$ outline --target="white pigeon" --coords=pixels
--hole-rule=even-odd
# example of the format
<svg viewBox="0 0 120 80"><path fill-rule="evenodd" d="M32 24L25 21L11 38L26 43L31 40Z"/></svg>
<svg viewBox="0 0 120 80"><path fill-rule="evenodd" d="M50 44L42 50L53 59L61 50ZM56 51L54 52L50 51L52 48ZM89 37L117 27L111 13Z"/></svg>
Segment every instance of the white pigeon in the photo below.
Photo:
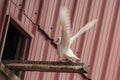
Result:
<svg viewBox="0 0 120 80"><path fill-rule="evenodd" d="M68 11L66 7L61 7L60 12L60 20L62 27L62 32L60 33L62 33L61 37L59 37L57 41L58 43L57 47L60 57L60 61L70 61L70 62L74 59L80 60L73 52L70 48L71 44L83 33L93 26L97 21L95 18L93 21L92 21L88 23L79 30L75 35L71 37L71 28L70 30L71 26L70 21L70 16Z"/></svg>

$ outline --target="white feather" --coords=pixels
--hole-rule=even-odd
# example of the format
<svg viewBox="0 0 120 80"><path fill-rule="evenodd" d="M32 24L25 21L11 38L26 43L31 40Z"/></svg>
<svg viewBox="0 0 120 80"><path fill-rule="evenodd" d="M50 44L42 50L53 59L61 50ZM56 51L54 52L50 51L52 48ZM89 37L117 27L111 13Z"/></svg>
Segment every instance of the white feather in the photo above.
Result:
<svg viewBox="0 0 120 80"><path fill-rule="evenodd" d="M60 12L60 19L62 27L62 33L60 43L58 45L58 51L60 55L60 60L67 60L65 59L69 60L76 59L80 60L73 52L70 48L71 44L84 32L90 28L95 24L97 20L94 20L85 25L81 30L80 28L80 31L72 37L71 36L71 32L70 27L71 29L70 20L70 16L68 11L66 7L61 7Z"/></svg>
<svg viewBox="0 0 120 80"><path fill-rule="evenodd" d="M66 49L68 49L70 41L70 37L71 37L70 33L71 29L70 31L71 24L70 26L70 17L68 16L70 16L68 11L65 7L61 7L60 12L60 18L62 26L62 30L61 41L61 45Z"/></svg>
<svg viewBox="0 0 120 80"><path fill-rule="evenodd" d="M99 20L95 19L91 21L81 28L75 35L70 38L70 45L69 45L70 47L72 43L83 33L92 27L93 27L93 25Z"/></svg>

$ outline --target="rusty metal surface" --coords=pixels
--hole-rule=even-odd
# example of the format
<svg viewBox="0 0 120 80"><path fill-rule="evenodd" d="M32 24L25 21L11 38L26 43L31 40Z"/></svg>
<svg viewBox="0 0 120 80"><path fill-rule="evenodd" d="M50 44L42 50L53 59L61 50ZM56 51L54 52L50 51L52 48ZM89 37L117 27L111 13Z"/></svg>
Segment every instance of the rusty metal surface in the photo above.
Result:
<svg viewBox="0 0 120 80"><path fill-rule="evenodd" d="M6 0L0 0L0 40L1 42L1 38L3 26L4 21L1 20L4 19L3 15L8 14L12 16L14 16L15 19L20 21L22 25L24 25L25 30L31 34L33 34L32 42L31 42L29 55L28 60L42 61L57 61L58 59L58 54L56 48L52 45L51 41L44 36L40 31L38 27L46 32L50 38L56 40L60 34L60 24L59 17L58 15L60 6L63 5L67 6L70 12L72 26L72 34L74 34L85 24L89 21L96 18L98 19L98 23L96 25L81 36L80 36L72 46L72 49L74 52L81 60L80 62L83 62L90 67L90 71L87 76L88 76L93 80L119 80L120 78L119 73L120 75L120 35L119 37L120 31L120 1L118 0L10 0L4 1ZM24 80L76 80L84 80L81 76L77 74L67 73L60 73L30 72L26 72ZM4 6L8 6L7 8Z"/></svg>

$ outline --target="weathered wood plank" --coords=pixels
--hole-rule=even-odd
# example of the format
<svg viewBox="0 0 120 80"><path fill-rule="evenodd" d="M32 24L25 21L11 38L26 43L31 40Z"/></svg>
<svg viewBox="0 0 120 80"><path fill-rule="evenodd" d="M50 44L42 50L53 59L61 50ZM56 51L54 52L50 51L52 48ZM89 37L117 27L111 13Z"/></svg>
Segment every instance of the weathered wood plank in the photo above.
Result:
<svg viewBox="0 0 120 80"><path fill-rule="evenodd" d="M0 63L0 73L4 75L7 79L8 80L21 80L19 77L14 74L14 72L13 72L9 69L2 63Z"/></svg>
<svg viewBox="0 0 120 80"><path fill-rule="evenodd" d="M5 66L11 69L22 71L34 71L49 72L64 72L79 73L87 73L89 71L89 67L88 67L83 63L78 63L64 62L57 62L43 61L16 61L9 60L5 61L1 61L5 64Z"/></svg>

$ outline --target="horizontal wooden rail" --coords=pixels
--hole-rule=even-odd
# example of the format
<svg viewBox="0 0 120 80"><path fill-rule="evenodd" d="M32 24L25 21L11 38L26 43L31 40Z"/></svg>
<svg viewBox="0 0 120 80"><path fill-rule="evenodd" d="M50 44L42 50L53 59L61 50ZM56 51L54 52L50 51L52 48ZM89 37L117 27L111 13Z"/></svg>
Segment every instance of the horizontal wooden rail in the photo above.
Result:
<svg viewBox="0 0 120 80"><path fill-rule="evenodd" d="M64 72L75 73L79 73L87 80L91 80L91 79L87 77L84 73L88 73L89 69L89 67L83 63L76 63L64 62L60 62L46 61L28 61L24 60L26 61L16 60L5 60L1 62L4 63L5 66L13 70L24 71L33 71L48 72Z"/></svg>
<svg viewBox="0 0 120 80"><path fill-rule="evenodd" d="M83 63L77 63L63 62L58 62L44 61L19 61L13 60L15 61L9 60L5 61L1 61L5 64L5 66L11 69L22 71L34 71L49 72L64 72L79 73L87 73L89 71L89 67L88 67Z"/></svg>

